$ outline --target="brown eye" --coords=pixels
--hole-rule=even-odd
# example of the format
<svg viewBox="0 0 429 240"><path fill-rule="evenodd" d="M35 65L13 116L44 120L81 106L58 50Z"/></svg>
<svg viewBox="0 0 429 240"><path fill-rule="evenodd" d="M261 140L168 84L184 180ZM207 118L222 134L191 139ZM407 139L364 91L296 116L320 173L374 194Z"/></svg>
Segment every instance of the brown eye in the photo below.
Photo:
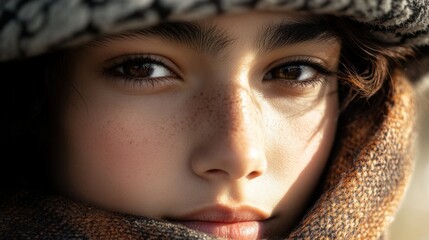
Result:
<svg viewBox="0 0 429 240"><path fill-rule="evenodd" d="M117 67L116 67L115 71L126 76L126 77L143 79L146 78L156 78L171 77L176 75L161 63L149 62L132 61L128 61Z"/></svg>
<svg viewBox="0 0 429 240"><path fill-rule="evenodd" d="M277 67L268 72L265 76L265 80L280 79L288 80L293 81L307 81L316 78L318 75L318 71L313 68L309 66L301 65L291 65L287 66L283 66Z"/></svg>
<svg viewBox="0 0 429 240"><path fill-rule="evenodd" d="M122 66L123 73L129 76L136 77L145 78L149 77L153 74L155 70L153 64L147 63L140 64L132 63L127 63Z"/></svg>
<svg viewBox="0 0 429 240"><path fill-rule="evenodd" d="M114 83L119 84L119 86L138 91L146 91L150 86L151 92L153 88L156 90L165 89L176 84L181 81L181 77L173 70L177 70L175 63L164 57L153 55L128 55L115 58L106 62L102 72L103 76L107 79L113 80Z"/></svg>

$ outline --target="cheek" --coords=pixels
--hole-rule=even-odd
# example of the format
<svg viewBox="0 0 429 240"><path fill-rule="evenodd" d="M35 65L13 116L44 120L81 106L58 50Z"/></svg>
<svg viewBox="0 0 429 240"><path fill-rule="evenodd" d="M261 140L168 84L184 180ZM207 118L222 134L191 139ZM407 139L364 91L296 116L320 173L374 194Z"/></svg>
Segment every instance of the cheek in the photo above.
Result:
<svg viewBox="0 0 429 240"><path fill-rule="evenodd" d="M278 193L282 195L277 198L276 208L275 211L286 216L276 230L280 230L287 226L292 226L306 208L309 200L315 189L328 159L334 141L336 129L338 112L338 104L337 95L327 97L317 105L314 109L296 117L290 117L278 122L279 127L277 132L271 134L271 139L275 139L278 144L273 143L273 150L270 157L273 166L271 175L280 179L276 188L281 189Z"/></svg>
<svg viewBox="0 0 429 240"><path fill-rule="evenodd" d="M337 95L332 95L327 97L311 110L303 114L296 117L292 117L280 124L284 126L272 137L282 144L276 145L276 159L283 159L279 156L286 156L287 161L279 161L278 164L281 165L277 169L283 173L287 172L287 177L291 183L294 183L304 170L314 172L314 179L317 180L318 172L322 171L331 150L335 136L338 113L338 104ZM312 180L312 174L307 177Z"/></svg>
<svg viewBox="0 0 429 240"><path fill-rule="evenodd" d="M100 168L106 167L110 171L120 173L122 168L135 169L137 163L146 167L144 161L136 161L142 156L150 156L153 148L150 148L151 143L154 143L157 139L150 138L150 131L141 131L145 124L136 125L128 120L121 119L121 114L117 112L118 116L106 115L101 115L101 119L88 119L78 124L81 121L76 121L69 127L69 147L69 155L74 159L84 159L87 161L100 161ZM140 146L138 149L136 146Z"/></svg>
<svg viewBox="0 0 429 240"><path fill-rule="evenodd" d="M312 168L312 165L322 166L317 169L323 170L323 166L328 157L334 140L339 112L337 88L337 81L332 80L326 85L316 94L309 94L306 98L302 98L285 105L285 110L279 111L277 108L277 112L281 112L280 117L276 118L276 131L270 131L269 139L276 139L273 145L275 150L273 159L288 159L284 161L276 161L280 165L277 169L282 172L287 171L291 181L295 181L297 175L306 168Z"/></svg>
<svg viewBox="0 0 429 240"><path fill-rule="evenodd" d="M148 110L141 103L137 105L125 100L122 105L120 100L115 100L116 104L101 103L95 100L87 99L85 107L77 101L73 101L76 105L70 106L65 114L64 128L67 148L64 154L66 158L63 165L64 177L69 192L73 195L77 195L80 199L93 201L110 208L116 208L118 203L127 201L131 207L134 204L139 205L132 199L142 199L151 195L159 195L153 184L146 184L149 182L156 183L162 186L162 180L158 178L158 174L169 171L177 167L175 162L168 161L174 153L174 138L170 136L174 129L165 129L176 124L165 124L161 110L158 115L154 112L147 114ZM118 209L124 212L128 209Z"/></svg>
<svg viewBox="0 0 429 240"><path fill-rule="evenodd" d="M331 146L333 141L336 128L336 115L329 115L323 110L319 111L312 111L298 118L291 121L285 131L281 138L281 141L286 144L282 145L283 152L284 156L288 156L289 161L288 163L295 168L304 167L309 164L313 163L313 159L317 161L319 158L323 163L323 159L326 159L331 149Z"/></svg>

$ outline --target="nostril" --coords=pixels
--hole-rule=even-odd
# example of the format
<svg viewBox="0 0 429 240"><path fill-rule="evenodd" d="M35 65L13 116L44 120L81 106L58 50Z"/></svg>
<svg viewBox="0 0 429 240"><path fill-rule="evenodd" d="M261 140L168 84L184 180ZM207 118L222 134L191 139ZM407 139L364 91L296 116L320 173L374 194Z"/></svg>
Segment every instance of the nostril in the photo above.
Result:
<svg viewBox="0 0 429 240"><path fill-rule="evenodd" d="M208 175L225 175L223 174L229 175L229 173L223 170L219 169L209 169L211 170L207 170L206 173ZM262 173L258 171L251 171L246 177L248 180L253 179L258 177L262 175Z"/></svg>
<svg viewBox="0 0 429 240"><path fill-rule="evenodd" d="M247 175L247 179L250 179L248 180L256 178L262 175L262 173L258 171L253 171Z"/></svg>
<svg viewBox="0 0 429 240"><path fill-rule="evenodd" d="M209 169L211 170L206 170L204 174L202 175L205 176L209 178L220 178L218 177L222 178L230 176L229 175L229 173L221 169Z"/></svg>
<svg viewBox="0 0 429 240"><path fill-rule="evenodd" d="M220 174L226 174L226 172L222 170L218 169L211 169L209 170L208 170L205 172L211 175Z"/></svg>

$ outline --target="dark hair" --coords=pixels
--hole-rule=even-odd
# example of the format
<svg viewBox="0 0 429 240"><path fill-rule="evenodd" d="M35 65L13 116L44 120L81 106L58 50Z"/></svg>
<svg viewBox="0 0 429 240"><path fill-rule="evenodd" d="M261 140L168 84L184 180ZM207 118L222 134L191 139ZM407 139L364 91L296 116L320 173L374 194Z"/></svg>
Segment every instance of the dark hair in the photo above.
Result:
<svg viewBox="0 0 429 240"><path fill-rule="evenodd" d="M350 104L357 101L361 105L367 103L373 108L378 108L382 99L377 99L384 95L383 86L389 85L393 84L392 79L395 70L402 69L408 59L414 57L414 51L412 48L399 45L380 42L364 29L370 27L345 18L339 18L335 23L338 30L341 34L343 44L341 53L338 79L340 83L343 110Z"/></svg>
<svg viewBox="0 0 429 240"><path fill-rule="evenodd" d="M0 188L3 192L25 187L50 188L50 170L49 156L54 147L51 135L55 125L55 111L61 104L51 99L61 98L62 93L58 91L58 81L54 79L64 73L63 53L59 51L41 56L12 62L1 63L0 67L3 77L1 100L1 107L3 115L1 119L1 149L3 154L0 164ZM383 89L388 89L392 82L388 81L394 73L414 51L410 48L382 43L373 38L370 34L364 34L366 26L348 19L328 16L335 29L342 41L342 48L338 72L340 101L342 105L342 115L346 116L359 110L368 108L377 109L384 99L386 94Z"/></svg>

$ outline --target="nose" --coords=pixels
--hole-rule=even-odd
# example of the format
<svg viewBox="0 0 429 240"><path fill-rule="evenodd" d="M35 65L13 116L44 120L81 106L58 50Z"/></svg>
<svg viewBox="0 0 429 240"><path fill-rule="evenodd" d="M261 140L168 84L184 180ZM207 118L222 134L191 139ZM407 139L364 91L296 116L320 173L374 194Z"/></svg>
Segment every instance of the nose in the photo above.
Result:
<svg viewBox="0 0 429 240"><path fill-rule="evenodd" d="M203 136L192 152L190 160L192 171L200 177L210 180L216 180L220 178L232 180L243 179L252 179L261 176L266 171L267 163L264 148L263 135L262 117L260 113L260 108L254 96L244 87L235 86L229 88L225 87L217 93L213 91L208 91L206 95L205 99L199 99L199 104L207 104L207 106L201 106L198 114L201 118L199 122L204 122L203 126L198 130Z"/></svg>

